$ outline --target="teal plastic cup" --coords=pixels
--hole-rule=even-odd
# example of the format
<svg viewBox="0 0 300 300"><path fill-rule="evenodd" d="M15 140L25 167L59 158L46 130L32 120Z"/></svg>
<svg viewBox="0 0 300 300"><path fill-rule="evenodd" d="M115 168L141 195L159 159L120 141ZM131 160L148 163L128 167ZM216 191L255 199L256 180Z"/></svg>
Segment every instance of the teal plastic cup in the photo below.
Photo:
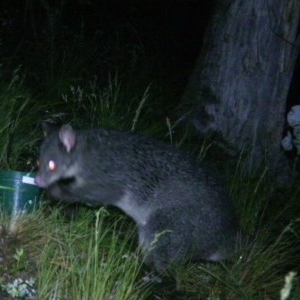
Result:
<svg viewBox="0 0 300 300"><path fill-rule="evenodd" d="M0 210L4 213L12 216L31 212L38 207L40 201L41 195L42 190L34 184L34 180L35 174L31 173L22 172L14 171L0 171Z"/></svg>

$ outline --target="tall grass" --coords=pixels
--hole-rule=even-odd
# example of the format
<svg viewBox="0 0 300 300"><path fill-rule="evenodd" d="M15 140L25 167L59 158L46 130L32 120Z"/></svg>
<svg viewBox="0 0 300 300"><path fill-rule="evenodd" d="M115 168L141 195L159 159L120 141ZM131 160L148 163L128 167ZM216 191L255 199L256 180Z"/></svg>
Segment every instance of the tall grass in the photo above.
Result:
<svg viewBox="0 0 300 300"><path fill-rule="evenodd" d="M76 222L72 222L68 224L68 229L58 227L54 230L53 225L49 228L53 234L48 237L48 242L41 253L39 265L39 275L38 288L41 299L141 299L144 290L141 283L138 279L138 275L140 266L140 261L137 252L133 252L130 246L132 242L132 228L127 229L125 237L121 238L120 230L124 230L124 218L118 218L108 227L104 220L105 220L107 212L103 209L96 211L96 216L92 213L83 214ZM55 224L59 224L56 220Z"/></svg>
<svg viewBox="0 0 300 300"><path fill-rule="evenodd" d="M6 234L13 237L18 241L9 247L15 247L10 250L12 255L17 247L25 253L27 263L25 269L10 273L6 271L7 275L5 279L9 280L10 276L27 278L32 277L36 278L36 288L40 299L144 299L148 292L139 274L140 272L141 260L139 252L131 245L134 240L132 236L134 227L123 216L113 217L103 208L92 211L82 207L75 220L67 222L60 209L55 208L46 216L41 210L29 215L20 217L14 227L14 231ZM7 255L4 262L9 265L12 271L15 262ZM1 219L1 228L8 228L7 220Z"/></svg>
<svg viewBox="0 0 300 300"><path fill-rule="evenodd" d="M32 97L24 85L24 79L20 66L13 71L9 79L3 75L3 69L0 68L0 144L0 169L14 169L19 168L29 170L32 168L32 159L34 162L37 148L37 127L34 118L37 117L42 106L37 100Z"/></svg>

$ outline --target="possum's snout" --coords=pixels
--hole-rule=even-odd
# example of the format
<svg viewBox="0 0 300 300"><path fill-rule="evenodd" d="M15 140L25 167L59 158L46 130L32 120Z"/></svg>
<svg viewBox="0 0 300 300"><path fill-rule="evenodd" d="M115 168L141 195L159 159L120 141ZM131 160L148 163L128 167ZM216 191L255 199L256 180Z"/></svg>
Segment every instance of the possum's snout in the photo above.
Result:
<svg viewBox="0 0 300 300"><path fill-rule="evenodd" d="M45 188L47 187L45 183L45 182L40 175L37 175L34 180L34 182L37 186L41 188Z"/></svg>

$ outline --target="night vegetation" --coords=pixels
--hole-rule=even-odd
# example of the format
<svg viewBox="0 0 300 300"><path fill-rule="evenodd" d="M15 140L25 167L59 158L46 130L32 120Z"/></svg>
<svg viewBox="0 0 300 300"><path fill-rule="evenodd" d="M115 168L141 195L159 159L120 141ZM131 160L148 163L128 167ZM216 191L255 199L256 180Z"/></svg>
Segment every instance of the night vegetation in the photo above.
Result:
<svg viewBox="0 0 300 300"><path fill-rule="evenodd" d="M300 253L299 233L300 229L300 217L299 184L277 185L268 167L268 157L256 172L250 171L241 163L244 154L232 159L223 156L215 141L208 139L202 140L190 129L179 127L176 108L193 64L192 60L180 65L182 69L176 70L175 60L166 62L167 53L152 50L152 44L158 45L164 41L163 34L156 39L144 28L145 37L141 38L139 24L141 15L135 16L135 22L129 22L122 14L108 17L109 9L78 2L73 6L65 1L61 1L61 5L51 6L50 1L24 1L18 5L5 0L0 15L2 25L0 34L0 169L34 172L40 144L42 140L41 121L48 120L60 123L71 123L80 128L104 126L144 133L177 145L207 161L223 179L231 193L244 231L250 237L248 241L242 239L237 245L238 252L232 260L214 264L208 263L190 264L180 267L173 275L176 280L176 296L173 288L162 282L148 282L145 277L150 275L141 263L141 256L136 246L136 234L133 223L119 211L101 208L97 210L84 207L69 207L59 203L51 204L44 194L41 207L33 213L21 216L12 229L10 217L0 213L0 288L0 299L12 299L13 295L9 285L19 278L23 281L33 279L31 294L14 294L22 299L35 299L35 291L41 299L243 299L300 299L299 277ZM95 24L97 18L102 19L97 28ZM289 296L280 291L285 287ZM113 22L113 18L118 18L119 22ZM135 9L134 4L127 9Z"/></svg>

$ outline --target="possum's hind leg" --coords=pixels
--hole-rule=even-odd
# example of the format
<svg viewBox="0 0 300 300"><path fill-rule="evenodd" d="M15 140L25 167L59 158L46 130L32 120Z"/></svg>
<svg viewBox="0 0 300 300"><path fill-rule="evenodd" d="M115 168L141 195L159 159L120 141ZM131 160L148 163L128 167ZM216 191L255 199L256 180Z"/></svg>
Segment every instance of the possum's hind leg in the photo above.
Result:
<svg viewBox="0 0 300 300"><path fill-rule="evenodd" d="M186 258L187 258L189 245L185 235L183 235L181 231L176 230L176 224L177 220L170 209L166 210L158 210L152 214L146 224L139 227L139 244L143 250L145 255L144 261L147 265L156 269L160 273L164 273L169 266L179 263L183 263Z"/></svg>

